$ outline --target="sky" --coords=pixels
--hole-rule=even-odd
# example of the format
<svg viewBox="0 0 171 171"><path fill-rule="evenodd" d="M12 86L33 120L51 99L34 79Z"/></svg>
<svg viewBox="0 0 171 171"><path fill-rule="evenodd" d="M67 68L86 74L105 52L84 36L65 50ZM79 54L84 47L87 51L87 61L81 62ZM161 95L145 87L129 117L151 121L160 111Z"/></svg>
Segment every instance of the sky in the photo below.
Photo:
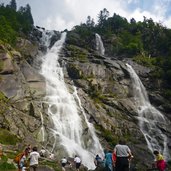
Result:
<svg viewBox="0 0 171 171"><path fill-rule="evenodd" d="M147 18L152 18L154 22L159 22L166 27L171 28L171 0L16 0L18 8L27 4L31 5L31 10L33 17L34 21L34 25L46 28L46 29L51 30L63 31L65 29L71 30L75 25L79 25L81 23L85 23L87 19L87 15L94 19L95 23L97 23L98 17L98 13L105 8L109 11L110 17L112 17L114 13L118 14L123 17L127 18L128 22L132 17L137 21L143 21L143 15ZM0 0L0 3L9 3L10 0Z"/></svg>

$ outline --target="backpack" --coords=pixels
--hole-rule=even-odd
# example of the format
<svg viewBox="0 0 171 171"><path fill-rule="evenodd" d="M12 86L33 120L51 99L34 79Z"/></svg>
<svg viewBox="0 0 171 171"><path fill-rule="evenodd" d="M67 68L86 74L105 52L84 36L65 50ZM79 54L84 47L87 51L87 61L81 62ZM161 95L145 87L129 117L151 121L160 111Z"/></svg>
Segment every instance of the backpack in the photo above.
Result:
<svg viewBox="0 0 171 171"><path fill-rule="evenodd" d="M19 164L20 161L24 154L23 152L22 152L18 154L14 157L13 161L18 164Z"/></svg>

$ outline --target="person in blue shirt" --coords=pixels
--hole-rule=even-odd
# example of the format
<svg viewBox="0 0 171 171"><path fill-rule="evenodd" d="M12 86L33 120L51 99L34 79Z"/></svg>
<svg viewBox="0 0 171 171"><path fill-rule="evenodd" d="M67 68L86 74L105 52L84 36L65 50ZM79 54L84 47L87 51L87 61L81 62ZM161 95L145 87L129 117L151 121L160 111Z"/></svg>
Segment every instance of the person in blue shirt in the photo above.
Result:
<svg viewBox="0 0 171 171"><path fill-rule="evenodd" d="M105 171L113 171L113 166L112 153L111 151L107 150L105 153Z"/></svg>

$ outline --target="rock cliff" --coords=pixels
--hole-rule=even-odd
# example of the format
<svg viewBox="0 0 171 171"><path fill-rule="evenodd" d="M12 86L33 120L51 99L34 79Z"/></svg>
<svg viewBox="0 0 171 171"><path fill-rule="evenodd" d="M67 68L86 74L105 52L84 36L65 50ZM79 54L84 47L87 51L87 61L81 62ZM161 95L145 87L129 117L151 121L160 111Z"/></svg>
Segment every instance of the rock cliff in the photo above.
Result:
<svg viewBox="0 0 171 171"><path fill-rule="evenodd" d="M95 38L88 42L91 46L87 49L81 43L79 47L79 35L69 32L60 57L60 64L63 66L65 81L70 90L71 85L75 85L83 107L90 122L93 123L97 134L104 149L112 149L121 137L126 138L128 144L132 150L134 155L134 161L139 169L144 167L144 163L150 164L149 160L153 161L153 157L147 146L145 139L139 128L135 103L134 103L132 91L132 83L125 63L130 63L138 74L148 91L151 103L159 109L169 120L171 119L169 102L163 98L160 90L162 85L157 83L161 81L150 77L150 69L139 65L126 58L122 60L112 57L100 56L96 51L94 46ZM24 147L27 144L34 144L40 147L46 145L49 150L52 146L50 139L49 129L52 125L47 114L47 105L43 103L43 99L46 93L44 78L39 73L41 63L39 59L41 53L45 52L46 48L39 43L41 36L41 32L35 29L28 40L22 38L18 39L15 50L8 45L0 44L0 99L1 103L0 122L0 132L6 131L17 140L9 148L17 150ZM169 138L168 143L171 142L170 120L166 130L163 128ZM51 42L51 47L59 38L59 34L57 31ZM44 140L42 137L42 116L43 118L43 127L45 131ZM59 154L59 149L54 153ZM84 133L87 134L86 128ZM169 147L171 150L171 143Z"/></svg>

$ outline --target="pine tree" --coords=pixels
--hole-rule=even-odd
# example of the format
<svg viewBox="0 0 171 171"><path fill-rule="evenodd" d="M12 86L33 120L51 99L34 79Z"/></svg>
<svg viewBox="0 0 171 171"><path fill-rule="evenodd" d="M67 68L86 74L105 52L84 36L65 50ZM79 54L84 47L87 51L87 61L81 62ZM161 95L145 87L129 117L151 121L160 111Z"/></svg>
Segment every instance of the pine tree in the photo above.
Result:
<svg viewBox="0 0 171 171"><path fill-rule="evenodd" d="M11 0L9 6L7 7L11 7L10 8L15 10L16 12L17 8L16 0Z"/></svg>
<svg viewBox="0 0 171 171"><path fill-rule="evenodd" d="M98 25L102 27L109 16L109 11L105 8L102 10L101 10L98 16Z"/></svg>

